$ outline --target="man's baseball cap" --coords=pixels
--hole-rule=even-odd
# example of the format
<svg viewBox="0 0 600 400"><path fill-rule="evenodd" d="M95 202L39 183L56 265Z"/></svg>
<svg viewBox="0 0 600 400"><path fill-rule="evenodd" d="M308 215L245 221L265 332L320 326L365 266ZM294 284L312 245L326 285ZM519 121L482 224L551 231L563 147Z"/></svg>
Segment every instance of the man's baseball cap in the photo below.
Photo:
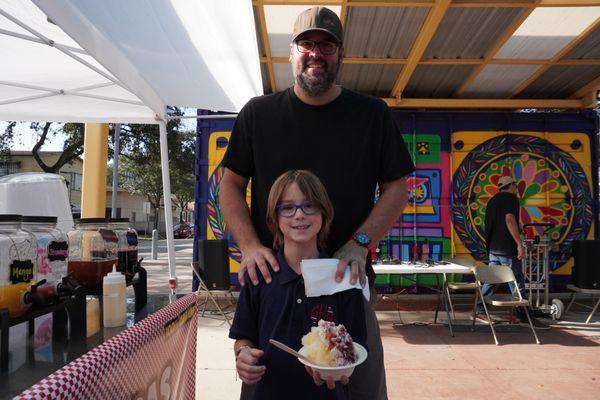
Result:
<svg viewBox="0 0 600 400"><path fill-rule="evenodd" d="M516 183L516 180L510 176L502 176L498 181L498 189L501 189L513 183Z"/></svg>
<svg viewBox="0 0 600 400"><path fill-rule="evenodd" d="M298 36L306 32L315 30L325 32L331 35L340 45L343 41L343 30L341 22L336 13L325 7L314 7L304 11L300 14L298 16L295 22L292 37L292 42L294 42Z"/></svg>

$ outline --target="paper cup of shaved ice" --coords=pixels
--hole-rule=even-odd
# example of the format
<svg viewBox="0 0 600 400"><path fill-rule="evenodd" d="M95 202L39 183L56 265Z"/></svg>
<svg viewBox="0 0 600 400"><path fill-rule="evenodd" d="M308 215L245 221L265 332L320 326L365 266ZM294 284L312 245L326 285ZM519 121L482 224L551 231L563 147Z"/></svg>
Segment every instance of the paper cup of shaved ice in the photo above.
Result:
<svg viewBox="0 0 600 400"><path fill-rule="evenodd" d="M361 345L352 341L351 337L342 324L338 325L332 322L320 320L317 326L312 328L311 331L302 338L303 347L298 352L312 361L311 362L298 358L301 363L319 372L322 379L327 380L330 376L334 382L341 380L342 376L350 377L356 367L366 360L367 356L367 350Z"/></svg>

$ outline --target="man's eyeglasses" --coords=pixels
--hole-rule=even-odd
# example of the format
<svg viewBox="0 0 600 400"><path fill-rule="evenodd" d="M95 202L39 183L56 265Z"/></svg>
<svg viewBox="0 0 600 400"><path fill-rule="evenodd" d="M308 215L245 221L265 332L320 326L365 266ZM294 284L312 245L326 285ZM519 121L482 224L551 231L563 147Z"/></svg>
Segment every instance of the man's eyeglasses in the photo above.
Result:
<svg viewBox="0 0 600 400"><path fill-rule="evenodd" d="M299 52L306 53L310 52L314 50L315 46L319 47L321 53L325 55L330 55L335 54L339 47L339 46L336 42L326 41L318 41L320 42L305 39L301 39L296 41L296 45Z"/></svg>
<svg viewBox="0 0 600 400"><path fill-rule="evenodd" d="M312 202L306 202L298 204L290 203L285 203L277 205L276 208L279 216L286 217L293 217L296 213L297 209L301 209L305 215L312 215L317 213L320 209Z"/></svg>

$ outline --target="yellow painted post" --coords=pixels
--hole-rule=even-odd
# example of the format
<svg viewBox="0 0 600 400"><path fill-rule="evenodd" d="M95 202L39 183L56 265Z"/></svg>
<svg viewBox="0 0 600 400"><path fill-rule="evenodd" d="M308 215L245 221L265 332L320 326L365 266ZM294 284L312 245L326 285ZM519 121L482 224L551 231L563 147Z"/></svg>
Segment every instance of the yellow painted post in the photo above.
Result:
<svg viewBox="0 0 600 400"><path fill-rule="evenodd" d="M83 174L82 182L81 215L82 218L100 218L105 217L107 174L108 148L108 124L85 124Z"/></svg>

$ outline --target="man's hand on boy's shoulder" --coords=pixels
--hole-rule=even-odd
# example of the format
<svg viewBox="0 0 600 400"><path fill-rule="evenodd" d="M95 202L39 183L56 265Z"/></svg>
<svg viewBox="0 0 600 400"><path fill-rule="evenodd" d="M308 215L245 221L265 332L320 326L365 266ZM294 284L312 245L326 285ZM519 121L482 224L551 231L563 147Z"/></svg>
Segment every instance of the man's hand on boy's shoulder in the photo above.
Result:
<svg viewBox="0 0 600 400"><path fill-rule="evenodd" d="M238 280L243 287L244 285L244 274L247 270L250 279L254 285L258 285L259 282L258 273L260 273L268 284L272 281L271 275L269 271L269 264L275 272L279 271L279 265L275 256L272 250L262 245L255 245L257 246L250 247L242 251L242 259L240 265L240 269L238 273Z"/></svg>
<svg viewBox="0 0 600 400"><path fill-rule="evenodd" d="M366 283L366 258L368 253L368 249L357 244L354 240L350 240L341 247L332 257L337 258L341 261L339 261L335 279L338 284L342 280L345 272L346 266L350 265L351 271L350 284L354 284L359 280L362 287L364 287Z"/></svg>

